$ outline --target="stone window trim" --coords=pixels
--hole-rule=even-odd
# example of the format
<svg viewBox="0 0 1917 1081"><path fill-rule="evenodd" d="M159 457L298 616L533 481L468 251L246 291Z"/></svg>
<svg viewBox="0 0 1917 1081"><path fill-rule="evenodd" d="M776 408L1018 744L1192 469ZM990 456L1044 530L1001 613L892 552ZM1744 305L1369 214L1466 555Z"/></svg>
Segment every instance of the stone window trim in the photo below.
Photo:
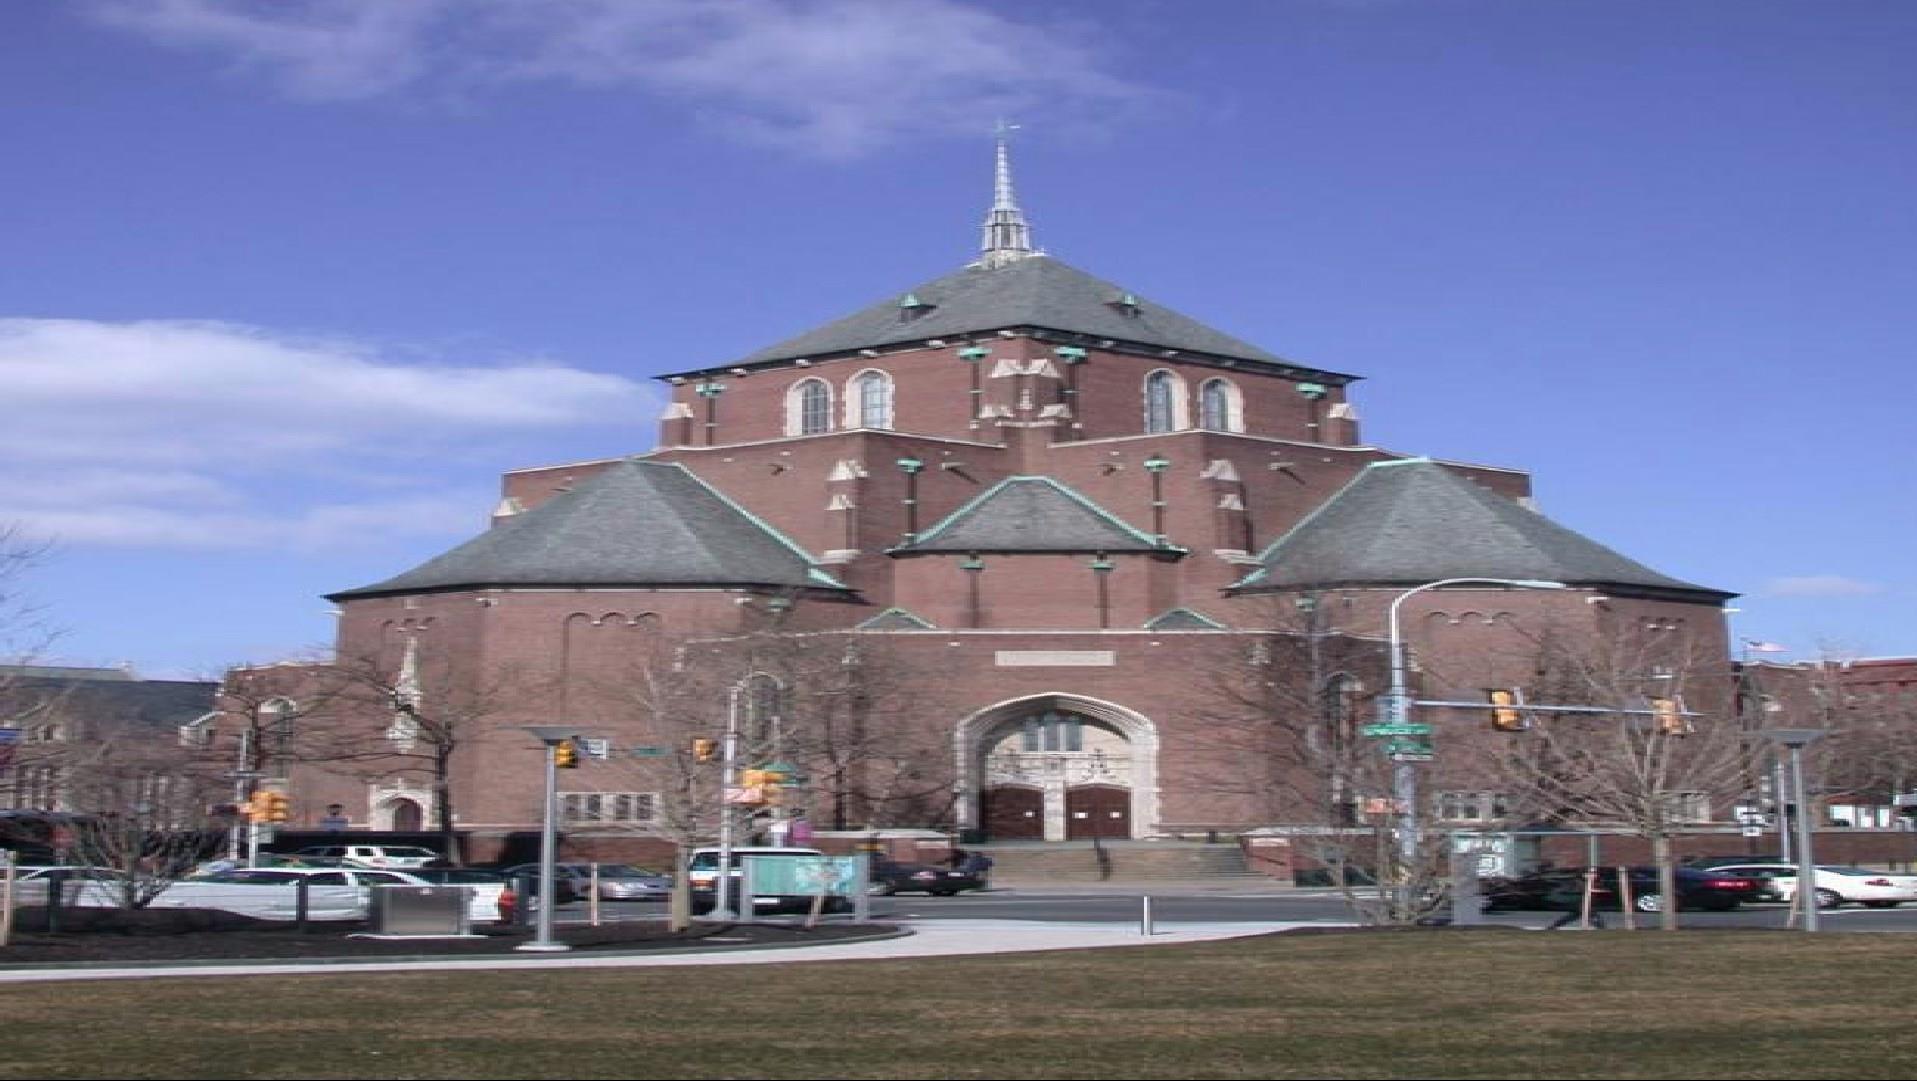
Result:
<svg viewBox="0 0 1917 1081"><path fill-rule="evenodd" d="M822 434L833 430L833 384L822 378L814 376L797 381L789 387L786 396L786 418L785 431L788 436Z"/></svg>
<svg viewBox="0 0 1917 1081"><path fill-rule="evenodd" d="M877 369L866 369L855 374L847 380L844 396L844 410L843 427L850 429L892 430L895 424L895 383L890 373Z"/></svg>
<svg viewBox="0 0 1917 1081"><path fill-rule="evenodd" d="M1190 395L1185 379L1174 370L1161 368L1148 373L1144 378L1141 389L1141 401L1145 434L1160 434L1190 429Z"/></svg>
<svg viewBox="0 0 1917 1081"><path fill-rule="evenodd" d="M1231 380L1220 376L1205 380L1200 386L1199 395L1200 427L1206 430L1239 433L1245 432L1244 411L1242 390Z"/></svg>

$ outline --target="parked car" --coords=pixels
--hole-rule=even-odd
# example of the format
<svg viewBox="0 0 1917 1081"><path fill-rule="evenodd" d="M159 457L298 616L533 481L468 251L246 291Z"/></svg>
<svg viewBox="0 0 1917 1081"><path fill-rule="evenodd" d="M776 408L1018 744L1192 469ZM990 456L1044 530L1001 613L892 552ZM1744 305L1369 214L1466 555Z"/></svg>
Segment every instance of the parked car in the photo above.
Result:
<svg viewBox="0 0 1917 1081"><path fill-rule="evenodd" d="M1579 867L1546 869L1516 878L1487 880L1481 887L1486 910L1517 908L1564 910L1580 907L1585 886L1585 868ZM1679 908L1726 911L1760 897L1763 885L1756 879L1681 866L1675 869ZM1656 868L1645 865L1626 868L1632 908L1641 912L1657 912L1663 909ZM1620 908L1622 900L1616 868L1598 868L1592 891L1594 908Z"/></svg>
<svg viewBox="0 0 1917 1081"><path fill-rule="evenodd" d="M983 889L983 883L976 874L924 864L878 860L873 862L870 876L871 892L883 896L912 892L925 893L936 896L954 896L963 891Z"/></svg>
<svg viewBox="0 0 1917 1081"><path fill-rule="evenodd" d="M1750 864L1787 864L1792 862L1780 856L1772 854L1746 854L1744 855L1718 855L1691 857L1682 861L1682 865L1702 870L1708 870L1723 866Z"/></svg>
<svg viewBox="0 0 1917 1081"><path fill-rule="evenodd" d="M696 848L688 862L688 877L695 911L711 910L716 903L721 850L717 847ZM736 891L742 887L743 862L747 857L766 858L822 858L825 854L818 849L799 847L741 846L732 848L729 873L732 879L735 905L740 900ZM816 895L810 892L788 893L761 893L752 896L753 911L799 910L811 905ZM829 912L848 911L852 905L845 896L833 895L827 897L823 910Z"/></svg>
<svg viewBox="0 0 1917 1081"><path fill-rule="evenodd" d="M1837 908L1848 902L1874 908L1890 908L1909 901L1917 901L1917 875L1885 873L1857 867L1820 865L1814 868L1813 892L1819 908ZM1774 900L1792 901L1798 888L1798 865L1779 861L1735 864L1714 867L1711 873L1728 873L1756 879L1764 883L1767 894Z"/></svg>
<svg viewBox="0 0 1917 1081"><path fill-rule="evenodd" d="M606 863L597 865L598 897L602 900L663 900L669 898L673 878L669 875L628 864ZM594 877L593 863L555 863L555 879L565 885L565 890L556 889L563 901L591 895ZM541 867L536 862L508 867L504 873L515 877L523 875L536 878Z"/></svg>
<svg viewBox="0 0 1917 1081"><path fill-rule="evenodd" d="M470 920L475 924L509 921L520 899L509 876L499 872L472 868L415 868L404 872L395 872L428 884L462 886L472 890L468 911Z"/></svg>
<svg viewBox="0 0 1917 1081"><path fill-rule="evenodd" d="M331 844L302 848L295 854L301 858L338 859L348 865L384 869L407 869L426 866L443 860L441 854L425 847L354 844Z"/></svg>
<svg viewBox="0 0 1917 1081"><path fill-rule="evenodd" d="M125 874L116 868L66 865L30 865L15 867L15 903L21 905L43 905L47 903L52 883L57 876L63 881L61 897L63 904L84 907L118 907L123 903Z"/></svg>
<svg viewBox="0 0 1917 1081"><path fill-rule="evenodd" d="M300 882L306 882L308 919L322 920L365 919L369 908L368 888L377 885L431 885L423 879L401 871L351 867L329 868L241 868L173 883L160 892L149 904L154 908L205 908L229 911L264 919L296 919ZM497 918L496 907L482 917L489 921Z"/></svg>

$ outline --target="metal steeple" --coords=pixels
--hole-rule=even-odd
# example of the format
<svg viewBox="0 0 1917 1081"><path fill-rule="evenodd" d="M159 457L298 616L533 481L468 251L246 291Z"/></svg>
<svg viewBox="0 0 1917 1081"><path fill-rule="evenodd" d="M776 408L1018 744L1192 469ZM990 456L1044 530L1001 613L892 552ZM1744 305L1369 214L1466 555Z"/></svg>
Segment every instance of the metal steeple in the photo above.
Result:
<svg viewBox="0 0 1917 1081"><path fill-rule="evenodd" d="M1012 182L1009 157L1009 134L1017 127L1001 120L996 127L996 161L994 199L984 223L979 265L989 269L1004 266L1040 253L1032 245L1030 227L1017 204Z"/></svg>

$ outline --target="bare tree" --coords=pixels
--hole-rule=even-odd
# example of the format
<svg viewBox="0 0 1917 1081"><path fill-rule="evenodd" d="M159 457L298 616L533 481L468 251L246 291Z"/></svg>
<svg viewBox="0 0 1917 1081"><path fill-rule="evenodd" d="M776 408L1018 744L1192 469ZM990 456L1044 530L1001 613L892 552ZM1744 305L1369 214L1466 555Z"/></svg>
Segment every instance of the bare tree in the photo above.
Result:
<svg viewBox="0 0 1917 1081"><path fill-rule="evenodd" d="M1482 733L1476 755L1516 809L1540 821L1615 828L1647 839L1658 874L1660 924L1666 929L1677 928L1674 836L1711 819L1713 808L1726 805L1744 790L1756 750L1749 730L1730 705L1730 674L1724 660L1701 655L1687 641L1628 634L1577 641L1547 633L1536 641L1535 672L1526 696L1531 703L1594 707L1598 712L1521 712L1508 731Z"/></svg>
<svg viewBox="0 0 1917 1081"><path fill-rule="evenodd" d="M63 745L67 805L73 815L68 830L68 858L77 865L115 869L120 903L125 908L143 907L168 886L182 878L211 853L224 830L225 821L216 814L226 780L189 751L150 733L96 730Z"/></svg>
<svg viewBox="0 0 1917 1081"><path fill-rule="evenodd" d="M1405 924L1431 916L1442 905L1449 860L1447 837L1411 828L1412 821L1429 821L1430 791L1444 787L1449 761L1442 757L1417 765L1427 783L1420 807L1402 807L1394 794L1394 746L1363 731L1375 721L1387 665L1383 643L1336 631L1315 594L1268 597L1264 633L1242 638L1244 649L1216 652L1220 660L1195 673L1211 739L1197 761L1213 791L1234 796L1289 834L1292 844L1324 866L1361 918L1374 923ZM1398 754L1419 753L1410 746L1397 746Z"/></svg>
<svg viewBox="0 0 1917 1081"><path fill-rule="evenodd" d="M911 682L904 664L877 637L840 632L792 633L773 621L759 632L724 638L678 640L655 636L587 687L569 691L574 719L590 730L617 733L644 753L613 747L605 763L587 765L634 792L586 797L580 811L596 830L632 830L671 841L683 855L718 836L723 815L735 815L736 835L748 844L800 837L813 825L837 829L931 820L951 814L950 768L931 736L901 723ZM682 873L674 919L685 920L690 906ZM729 792L723 778L728 739L736 777ZM630 819L623 811L642 802L647 813ZM748 785L755 775L771 784Z"/></svg>

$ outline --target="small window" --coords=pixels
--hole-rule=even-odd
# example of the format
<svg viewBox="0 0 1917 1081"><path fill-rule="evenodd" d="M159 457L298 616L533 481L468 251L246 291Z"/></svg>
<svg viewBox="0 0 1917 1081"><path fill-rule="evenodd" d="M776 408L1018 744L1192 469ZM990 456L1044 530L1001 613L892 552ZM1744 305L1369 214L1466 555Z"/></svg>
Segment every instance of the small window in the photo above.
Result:
<svg viewBox="0 0 1917 1081"><path fill-rule="evenodd" d="M562 815L566 821L576 823L610 823L641 824L653 822L657 817L657 795L653 793L624 792L620 793L561 793Z"/></svg>

